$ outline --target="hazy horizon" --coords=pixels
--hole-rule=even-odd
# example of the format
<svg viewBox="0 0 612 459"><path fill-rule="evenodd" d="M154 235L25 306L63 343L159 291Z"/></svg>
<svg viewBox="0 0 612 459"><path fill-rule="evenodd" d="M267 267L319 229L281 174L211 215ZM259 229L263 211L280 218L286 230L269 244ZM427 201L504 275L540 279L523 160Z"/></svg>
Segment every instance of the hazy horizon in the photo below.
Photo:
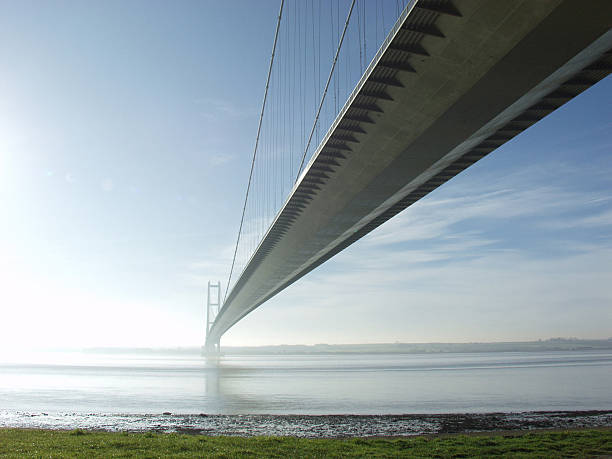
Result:
<svg viewBox="0 0 612 459"><path fill-rule="evenodd" d="M448 342L350 342L333 344L325 343L303 344L304 343L289 344L283 343L279 344L246 346L234 345L222 346L222 349L252 349L275 348L307 348L328 347L332 348L355 347L408 346L428 346L432 345L449 346L457 346L457 347L474 345L478 346L497 345L531 344L535 345L574 344L584 344L593 343L612 346L612 337L604 338L584 339L568 337L551 337L528 341L490 341L486 342L478 341ZM39 352L43 351L58 352L88 352L93 351L106 352L129 352L133 351L154 352L188 351L199 352L203 350L203 344L199 345L175 346L156 346L128 347L118 345L114 346L64 347L24 347L19 350L27 352ZM0 350L0 356L4 354Z"/></svg>

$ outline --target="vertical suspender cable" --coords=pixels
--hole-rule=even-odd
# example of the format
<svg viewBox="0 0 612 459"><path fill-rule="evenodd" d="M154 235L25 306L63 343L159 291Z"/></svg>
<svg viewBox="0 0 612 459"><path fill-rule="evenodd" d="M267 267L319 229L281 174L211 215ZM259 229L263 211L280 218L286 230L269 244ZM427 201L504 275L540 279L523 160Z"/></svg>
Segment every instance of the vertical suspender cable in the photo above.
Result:
<svg viewBox="0 0 612 459"><path fill-rule="evenodd" d="M359 43L360 73L363 74L364 72L364 67L363 48L362 44L361 25L361 15L359 5L357 5L357 19L358 23L357 23L358 45Z"/></svg>
<svg viewBox="0 0 612 459"><path fill-rule="evenodd" d="M240 222L237 240L234 252L229 276L223 301L225 304L232 276L243 225L253 173L262 124L266 103L276 48L281 21L284 3L284 0L281 0L272 51L268 72L262 107L259 120L257 133L253 155L248 182L242 214Z"/></svg>
<svg viewBox="0 0 612 459"><path fill-rule="evenodd" d="M298 172L296 178L295 183L297 183L304 164L304 161L312 139L319 117L329 86L338 58L345 35L356 0L353 0L350 7L344 27L332 65L318 109L316 115L305 149L303 154Z"/></svg>
<svg viewBox="0 0 612 459"><path fill-rule="evenodd" d="M366 8L366 4L364 1L363 6L363 35L364 57L364 69L366 68L368 60L367 53L366 31L367 30L366 25L366 19L367 15Z"/></svg>
<svg viewBox="0 0 612 459"><path fill-rule="evenodd" d="M333 43L336 39L336 32L334 29L334 19L333 4L330 0L330 15L331 23L330 36L332 37L331 44L331 51L333 54ZM334 96L334 101L333 110L336 111L337 101L337 72L334 76L334 86L333 90ZM332 114L331 119L333 120L335 114Z"/></svg>

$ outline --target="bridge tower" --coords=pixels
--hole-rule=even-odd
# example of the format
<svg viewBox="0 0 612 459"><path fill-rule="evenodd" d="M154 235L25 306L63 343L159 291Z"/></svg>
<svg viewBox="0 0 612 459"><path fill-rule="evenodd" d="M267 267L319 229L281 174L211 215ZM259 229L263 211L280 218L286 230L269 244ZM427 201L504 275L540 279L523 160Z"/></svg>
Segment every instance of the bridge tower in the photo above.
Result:
<svg viewBox="0 0 612 459"><path fill-rule="evenodd" d="M221 285L220 281L215 282L208 281L207 292L206 328L206 337L208 337L210 330L219 311L221 306ZM220 350L220 343L218 339L216 342L210 342L206 340L205 350L206 354L217 354Z"/></svg>

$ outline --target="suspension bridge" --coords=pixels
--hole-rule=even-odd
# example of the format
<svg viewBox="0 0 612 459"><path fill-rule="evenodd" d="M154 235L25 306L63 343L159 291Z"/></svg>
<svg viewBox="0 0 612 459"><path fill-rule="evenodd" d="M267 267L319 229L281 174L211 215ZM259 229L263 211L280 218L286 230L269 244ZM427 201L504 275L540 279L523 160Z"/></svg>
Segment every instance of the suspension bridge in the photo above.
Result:
<svg viewBox="0 0 612 459"><path fill-rule="evenodd" d="M210 284L206 326L206 349L218 351L221 336L244 316L294 282L576 96L612 72L612 3L608 0L517 0L509 1L479 0L281 0L244 205L232 265L225 293L219 284Z"/></svg>

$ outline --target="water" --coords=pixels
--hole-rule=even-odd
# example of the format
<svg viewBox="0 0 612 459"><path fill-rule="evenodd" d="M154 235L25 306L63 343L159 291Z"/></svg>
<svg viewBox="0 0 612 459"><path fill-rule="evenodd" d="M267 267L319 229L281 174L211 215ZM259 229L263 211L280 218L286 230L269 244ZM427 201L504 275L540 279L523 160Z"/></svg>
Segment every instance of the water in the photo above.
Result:
<svg viewBox="0 0 612 459"><path fill-rule="evenodd" d="M384 354L335 355L221 356L218 362L207 362L198 355L122 354L106 355L87 353L54 354L20 357L19 362L0 359L0 426L71 427L139 428L188 425L197 425L198 419L212 422L212 418L201 416L217 414L228 415L397 415L409 413L473 413L584 410L612 410L612 350L597 351L464 353L402 355Z"/></svg>

